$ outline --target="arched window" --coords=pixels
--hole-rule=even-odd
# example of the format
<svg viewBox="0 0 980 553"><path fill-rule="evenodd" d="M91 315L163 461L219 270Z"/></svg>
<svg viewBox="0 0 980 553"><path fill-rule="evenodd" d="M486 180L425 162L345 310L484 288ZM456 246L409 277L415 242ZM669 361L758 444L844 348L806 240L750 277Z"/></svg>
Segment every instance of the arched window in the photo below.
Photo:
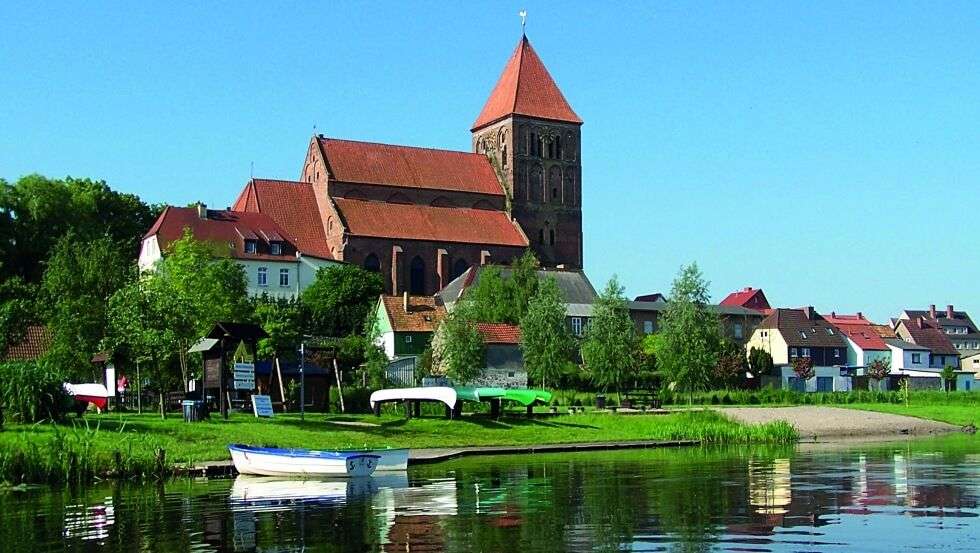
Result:
<svg viewBox="0 0 980 553"><path fill-rule="evenodd" d="M364 269L371 272L380 272L380 261L377 255L372 253L367 256L364 261L363 266Z"/></svg>
<svg viewBox="0 0 980 553"><path fill-rule="evenodd" d="M529 144L530 148L529 155L534 156L539 156L540 141L536 132L531 131L529 137Z"/></svg>
<svg viewBox="0 0 980 553"><path fill-rule="evenodd" d="M451 274L451 280L455 279L462 275L469 267L469 265L464 259L460 258L454 262Z"/></svg>
<svg viewBox="0 0 980 553"><path fill-rule="evenodd" d="M562 172L560 166L554 166L549 169L548 181L549 187L551 190L550 197L551 201L555 201L559 199L560 195L560 189L562 185Z"/></svg>
<svg viewBox="0 0 980 553"><path fill-rule="evenodd" d="M529 176L529 199L534 202L539 202L542 200L543 180L543 169L539 166L535 166L531 168Z"/></svg>
<svg viewBox="0 0 980 553"><path fill-rule="evenodd" d="M554 138L555 148L555 157L558 159L562 159L562 153L561 136L559 135Z"/></svg>
<svg viewBox="0 0 980 553"><path fill-rule="evenodd" d="M549 234L550 232L549 239L549 244L553 246L555 245L555 231L554 229L550 229Z"/></svg>
<svg viewBox="0 0 980 553"><path fill-rule="evenodd" d="M574 168L567 168L564 174L564 193L565 203L572 205L577 205L577 200L578 198L575 187L575 172Z"/></svg>
<svg viewBox="0 0 980 553"><path fill-rule="evenodd" d="M547 156L550 160L551 159L555 158L555 140L553 139L547 143Z"/></svg>
<svg viewBox="0 0 980 553"><path fill-rule="evenodd" d="M410 267L410 279L409 292L414 295L423 295L425 292L425 264L420 256L416 256L411 262Z"/></svg>
<svg viewBox="0 0 980 553"><path fill-rule="evenodd" d="M538 238L538 242L543 245L544 243L544 229L542 228L543 229L539 229Z"/></svg>

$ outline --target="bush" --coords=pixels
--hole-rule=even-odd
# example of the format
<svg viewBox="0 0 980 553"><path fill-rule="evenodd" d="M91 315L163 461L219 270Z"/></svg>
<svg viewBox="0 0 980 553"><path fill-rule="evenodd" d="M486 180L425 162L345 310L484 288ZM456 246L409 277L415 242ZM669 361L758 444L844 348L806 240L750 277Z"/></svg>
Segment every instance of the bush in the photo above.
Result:
<svg viewBox="0 0 980 553"><path fill-rule="evenodd" d="M58 372L53 370L41 362L0 362L0 403L5 417L24 423L30 423L47 420L57 421L62 419L71 406L72 401L63 388L63 380Z"/></svg>
<svg viewBox="0 0 980 553"><path fill-rule="evenodd" d="M373 390L369 388L348 386L344 388L343 400L346 413L371 413L369 398ZM329 405L332 412L340 413L340 396L337 387L331 387L329 391Z"/></svg>

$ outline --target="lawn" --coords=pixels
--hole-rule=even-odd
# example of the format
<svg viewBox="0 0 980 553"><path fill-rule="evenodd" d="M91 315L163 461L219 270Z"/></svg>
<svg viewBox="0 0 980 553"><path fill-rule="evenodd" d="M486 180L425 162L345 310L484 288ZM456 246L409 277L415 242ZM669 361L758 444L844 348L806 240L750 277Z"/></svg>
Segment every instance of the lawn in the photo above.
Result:
<svg viewBox="0 0 980 553"><path fill-rule="evenodd" d="M959 402L946 404L937 402L931 403L912 403L908 406L901 403L861 403L838 405L841 407L881 412L915 417L940 421L962 426L971 425L975 427L980 426L980 396L974 403Z"/></svg>
<svg viewBox="0 0 980 553"><path fill-rule="evenodd" d="M468 416L454 421L433 417L407 419L394 415L374 416L309 414L304 422L296 415L277 415L273 420L258 420L249 415L235 414L226 422L215 416L209 422L185 423L176 415L162 421L157 415L111 414L74 419L59 425L8 425L0 435L0 478L12 481L72 480L76 471L93 476L113 471L123 474L142 473L153 467L155 450L164 449L168 465L228 459L228 443L323 449L398 447L424 448L481 445L527 445L603 441L694 439L712 443L789 443L796 439L795 431L784 423L748 427L711 412L691 412L663 415L578 414L547 418L508 417L495 421L485 416Z"/></svg>

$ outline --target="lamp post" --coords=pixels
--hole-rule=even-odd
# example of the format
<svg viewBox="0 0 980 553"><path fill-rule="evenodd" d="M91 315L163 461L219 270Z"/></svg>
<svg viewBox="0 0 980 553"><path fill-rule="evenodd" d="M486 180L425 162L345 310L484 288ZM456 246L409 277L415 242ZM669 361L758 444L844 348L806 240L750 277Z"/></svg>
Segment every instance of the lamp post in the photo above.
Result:
<svg viewBox="0 0 980 553"><path fill-rule="evenodd" d="M300 403L301 421L305 421L305 342L301 340L300 349L300 365L299 369L300 375Z"/></svg>

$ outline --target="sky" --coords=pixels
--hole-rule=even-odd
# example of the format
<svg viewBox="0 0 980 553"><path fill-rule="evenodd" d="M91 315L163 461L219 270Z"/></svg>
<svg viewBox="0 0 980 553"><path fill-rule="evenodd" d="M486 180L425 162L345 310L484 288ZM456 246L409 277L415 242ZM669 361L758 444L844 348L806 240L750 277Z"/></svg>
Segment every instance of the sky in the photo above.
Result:
<svg viewBox="0 0 980 553"><path fill-rule="evenodd" d="M0 3L0 175L10 181L28 173L97 178L153 203L230 205L250 176L297 179L313 129L333 137L469 151L471 126L521 35L519 9L528 10L527 36L582 120L584 251L586 272L598 289L615 273L630 296L668 290L681 265L697 261L716 301L744 286L762 287L774 307L814 306L820 311L857 312L882 321L904 309L951 304L980 315L980 2L632 2L618 5L604 2L326 3L201 2L179 7L160 2L8 2Z"/></svg>

